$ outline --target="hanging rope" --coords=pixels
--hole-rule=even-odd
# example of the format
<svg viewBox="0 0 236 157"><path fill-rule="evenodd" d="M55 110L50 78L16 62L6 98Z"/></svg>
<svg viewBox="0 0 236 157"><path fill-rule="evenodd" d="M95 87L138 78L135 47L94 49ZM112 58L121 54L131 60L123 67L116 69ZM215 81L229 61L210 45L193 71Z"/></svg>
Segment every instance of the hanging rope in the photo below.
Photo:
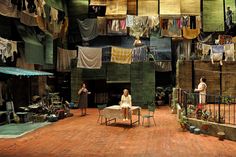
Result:
<svg viewBox="0 0 236 157"><path fill-rule="evenodd" d="M207 72L216 73L229 74L236 74L236 72L223 72L210 70L209 70L198 68L193 69L197 71L202 71Z"/></svg>

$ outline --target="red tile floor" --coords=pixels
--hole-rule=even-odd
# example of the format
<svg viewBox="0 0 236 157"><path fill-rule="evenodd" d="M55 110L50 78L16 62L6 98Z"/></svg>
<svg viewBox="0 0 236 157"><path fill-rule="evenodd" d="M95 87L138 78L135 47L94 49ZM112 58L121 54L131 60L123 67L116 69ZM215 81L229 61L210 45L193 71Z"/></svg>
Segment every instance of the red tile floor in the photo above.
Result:
<svg viewBox="0 0 236 157"><path fill-rule="evenodd" d="M220 141L215 137L200 135L195 135L188 132L183 132L180 127L176 119L176 115L170 113L170 109L167 107L159 107L155 114L155 118L157 126L148 127L138 126L131 128L123 126L125 125L109 126L101 125L97 123L97 109L88 109L88 115L83 117L79 117L79 110L71 110L75 114L73 117L62 120L37 130L19 138L13 139L0 139L0 157L105 157L154 157L206 157L236 157L236 142L226 140ZM146 110L142 110L143 114Z"/></svg>

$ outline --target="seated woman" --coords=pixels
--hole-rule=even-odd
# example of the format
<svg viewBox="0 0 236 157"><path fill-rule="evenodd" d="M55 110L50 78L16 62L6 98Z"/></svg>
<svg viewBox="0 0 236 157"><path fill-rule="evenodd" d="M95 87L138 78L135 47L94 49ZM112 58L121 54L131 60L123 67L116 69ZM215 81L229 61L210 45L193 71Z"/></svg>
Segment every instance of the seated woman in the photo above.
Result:
<svg viewBox="0 0 236 157"><path fill-rule="evenodd" d="M130 94L129 96L129 91L126 89L123 90L123 95L121 97L120 105L122 108L124 115L124 119L122 120L128 120L128 117L129 109L132 105L132 99Z"/></svg>

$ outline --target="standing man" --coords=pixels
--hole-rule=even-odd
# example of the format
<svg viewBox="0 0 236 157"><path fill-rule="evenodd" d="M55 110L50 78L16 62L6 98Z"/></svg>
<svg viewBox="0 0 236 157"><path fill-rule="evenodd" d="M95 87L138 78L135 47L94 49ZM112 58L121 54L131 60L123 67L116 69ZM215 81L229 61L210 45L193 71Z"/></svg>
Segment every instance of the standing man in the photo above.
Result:
<svg viewBox="0 0 236 157"><path fill-rule="evenodd" d="M230 7L227 7L226 18L226 23L229 29L231 29L232 25L232 15L233 13L231 9L230 11Z"/></svg>

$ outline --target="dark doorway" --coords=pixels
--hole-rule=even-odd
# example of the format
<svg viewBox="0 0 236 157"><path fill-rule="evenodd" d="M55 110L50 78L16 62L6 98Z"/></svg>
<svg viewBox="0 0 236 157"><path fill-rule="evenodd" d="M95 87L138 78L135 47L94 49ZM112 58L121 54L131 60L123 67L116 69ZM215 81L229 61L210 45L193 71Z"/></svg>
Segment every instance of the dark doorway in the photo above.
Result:
<svg viewBox="0 0 236 157"><path fill-rule="evenodd" d="M108 97L109 97L108 102L108 106L114 105L118 105L120 100L121 100L121 95L122 97L123 91L124 89L128 89L130 94L132 93L130 93L131 89L131 84L129 83L109 83L108 86L108 94L109 92Z"/></svg>
<svg viewBox="0 0 236 157"><path fill-rule="evenodd" d="M156 72L155 75L155 85L156 89L158 87L162 87L165 93L165 95L163 99L164 100L164 104L169 104L169 94L171 94L172 86L173 88L173 80L172 76L173 76L171 71L169 72ZM158 99L157 97L156 100Z"/></svg>

